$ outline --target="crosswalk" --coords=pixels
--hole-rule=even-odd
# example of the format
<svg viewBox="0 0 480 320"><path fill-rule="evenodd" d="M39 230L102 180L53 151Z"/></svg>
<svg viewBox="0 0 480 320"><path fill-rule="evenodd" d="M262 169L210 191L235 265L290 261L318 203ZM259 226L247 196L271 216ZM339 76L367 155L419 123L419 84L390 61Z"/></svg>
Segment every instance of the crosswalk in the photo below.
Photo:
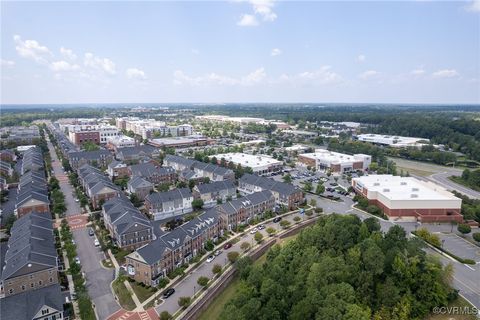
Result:
<svg viewBox="0 0 480 320"><path fill-rule="evenodd" d="M109 316L107 320L156 320L158 319L158 315L155 310L154 308L151 308L146 311L134 312L136 311L128 311L124 309L122 309Z"/></svg>

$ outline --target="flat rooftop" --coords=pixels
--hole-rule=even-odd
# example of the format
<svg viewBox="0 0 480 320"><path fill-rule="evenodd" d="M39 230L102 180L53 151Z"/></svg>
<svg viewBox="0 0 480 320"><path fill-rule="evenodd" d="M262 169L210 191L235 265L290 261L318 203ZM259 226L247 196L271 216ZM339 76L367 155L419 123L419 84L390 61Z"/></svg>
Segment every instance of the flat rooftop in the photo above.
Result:
<svg viewBox="0 0 480 320"><path fill-rule="evenodd" d="M369 134L361 134L357 136L357 140L363 141L382 144L401 146L415 145L422 141L426 141L427 144L430 140L428 139L416 137L412 137L396 136L391 135Z"/></svg>
<svg viewBox="0 0 480 320"><path fill-rule="evenodd" d="M240 164L240 165L254 168L257 167L265 167L273 165L283 165L283 162L275 159L271 157L263 155L253 155L242 153L226 153L224 154L218 154L213 156L219 160L223 158L228 162L232 162L236 164Z"/></svg>
<svg viewBox="0 0 480 320"><path fill-rule="evenodd" d="M375 191L392 200L461 200L442 187L431 182L422 181L412 177L404 177L389 175L370 175L351 179L365 188L370 192Z"/></svg>
<svg viewBox="0 0 480 320"><path fill-rule="evenodd" d="M355 162L362 161L367 158L370 158L370 156L362 154L349 155L341 153L326 150L322 149L318 149L313 153L309 153L299 154L302 156L322 161L335 164L344 163L350 163Z"/></svg>

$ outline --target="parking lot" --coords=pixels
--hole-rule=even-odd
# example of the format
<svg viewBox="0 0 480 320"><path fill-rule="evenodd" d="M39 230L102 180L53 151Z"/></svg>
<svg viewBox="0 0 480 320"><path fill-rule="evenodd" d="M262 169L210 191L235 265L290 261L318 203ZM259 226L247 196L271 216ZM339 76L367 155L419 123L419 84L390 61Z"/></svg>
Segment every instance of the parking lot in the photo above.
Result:
<svg viewBox="0 0 480 320"><path fill-rule="evenodd" d="M464 259L470 259L476 262L480 262L480 248L472 244L466 240L455 234L437 233L442 241L443 248L448 251L455 255Z"/></svg>

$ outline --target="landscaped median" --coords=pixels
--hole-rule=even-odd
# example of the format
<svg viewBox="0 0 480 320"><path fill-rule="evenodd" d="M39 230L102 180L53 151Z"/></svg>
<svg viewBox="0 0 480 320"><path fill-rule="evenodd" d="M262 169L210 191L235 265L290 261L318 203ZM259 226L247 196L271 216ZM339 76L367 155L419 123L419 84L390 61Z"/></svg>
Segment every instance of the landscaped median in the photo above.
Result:
<svg viewBox="0 0 480 320"><path fill-rule="evenodd" d="M473 265L477 264L474 260L470 259L465 259L457 256L446 250L442 247L440 238L435 234L430 233L426 228L420 228L420 229L416 231L412 231L411 233L416 236L435 249L440 251L444 253L453 258L461 263Z"/></svg>

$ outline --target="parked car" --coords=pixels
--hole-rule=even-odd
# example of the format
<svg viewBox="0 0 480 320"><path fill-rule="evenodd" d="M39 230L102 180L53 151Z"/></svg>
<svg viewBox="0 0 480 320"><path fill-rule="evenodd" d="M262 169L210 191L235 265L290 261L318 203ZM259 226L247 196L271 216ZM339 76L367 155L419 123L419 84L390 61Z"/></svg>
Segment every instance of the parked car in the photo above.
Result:
<svg viewBox="0 0 480 320"><path fill-rule="evenodd" d="M94 243L95 247L101 246L100 245L100 243L98 239L96 238L95 237Z"/></svg>
<svg viewBox="0 0 480 320"><path fill-rule="evenodd" d="M226 243L223 248L225 249L223 250L226 250L232 247L232 244L230 243Z"/></svg>
<svg viewBox="0 0 480 320"><path fill-rule="evenodd" d="M266 228L265 227L264 225L259 225L258 228L258 230L262 230Z"/></svg>
<svg viewBox="0 0 480 320"><path fill-rule="evenodd" d="M250 234L254 234L259 231L258 230L257 228L253 228L250 232Z"/></svg>
<svg viewBox="0 0 480 320"><path fill-rule="evenodd" d="M282 219L281 217L277 217L273 219L273 222L276 223L280 222Z"/></svg>
<svg viewBox="0 0 480 320"><path fill-rule="evenodd" d="M167 289L165 292L164 290L163 297L165 299L169 297L175 293L175 289L171 288Z"/></svg>
<svg viewBox="0 0 480 320"><path fill-rule="evenodd" d="M208 263L212 262L215 258L215 256L214 255L210 255L210 257L209 255L206 261L208 262L206 263Z"/></svg>
<svg viewBox="0 0 480 320"><path fill-rule="evenodd" d="M216 250L214 253L215 256L217 256L221 254L223 252L220 250Z"/></svg>
<svg viewBox="0 0 480 320"><path fill-rule="evenodd" d="M88 231L89 236L93 236L94 234L94 230L91 228L89 228Z"/></svg>
<svg viewBox="0 0 480 320"><path fill-rule="evenodd" d="M75 262L80 265L80 260L78 256L74 258Z"/></svg>

